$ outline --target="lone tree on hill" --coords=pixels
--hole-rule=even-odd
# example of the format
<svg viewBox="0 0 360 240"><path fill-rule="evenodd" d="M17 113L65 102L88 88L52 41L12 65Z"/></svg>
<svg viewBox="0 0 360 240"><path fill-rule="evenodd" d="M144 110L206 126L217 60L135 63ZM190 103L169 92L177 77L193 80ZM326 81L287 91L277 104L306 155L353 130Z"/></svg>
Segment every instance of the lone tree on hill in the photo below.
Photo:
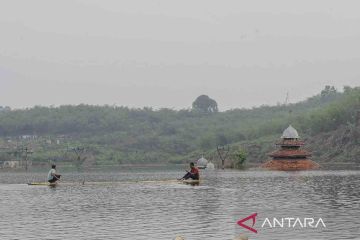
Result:
<svg viewBox="0 0 360 240"><path fill-rule="evenodd" d="M329 95L333 95L337 93L337 91L335 87L334 86L326 85L324 89L321 92L321 97L327 96Z"/></svg>
<svg viewBox="0 0 360 240"><path fill-rule="evenodd" d="M195 101L193 102L192 107L193 110L204 113L211 113L218 112L218 106L216 101L210 98L206 95L202 95L198 97L197 97Z"/></svg>

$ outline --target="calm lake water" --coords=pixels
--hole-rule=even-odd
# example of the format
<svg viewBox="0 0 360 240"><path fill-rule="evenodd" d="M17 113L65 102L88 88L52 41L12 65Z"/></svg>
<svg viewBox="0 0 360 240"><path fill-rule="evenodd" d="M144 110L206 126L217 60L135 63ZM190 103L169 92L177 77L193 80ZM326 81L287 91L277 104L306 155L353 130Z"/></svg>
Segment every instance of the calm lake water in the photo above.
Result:
<svg viewBox="0 0 360 240"><path fill-rule="evenodd" d="M54 188L43 186L27 186L26 181L44 181L46 173L10 173L0 172L0 239L84 239L88 240L95 239L170 240L182 235L186 240L230 240L242 233L253 239L327 239L360 239L360 171L318 171L296 172L251 171L202 171L202 181L199 186L194 186L170 182L132 182L136 180L150 180L173 179L180 176L184 173L176 170L164 170L138 169L130 171L100 171L89 173L63 173L63 181L79 183L85 176L86 184L60 185ZM293 217L323 219L326 229L321 225L316 228L302 228L298 225L294 228L279 228L261 227L264 219L273 217L280 218ZM239 220L254 213L258 214L254 227L259 233L253 233L235 224ZM252 226L251 220L246 225Z"/></svg>

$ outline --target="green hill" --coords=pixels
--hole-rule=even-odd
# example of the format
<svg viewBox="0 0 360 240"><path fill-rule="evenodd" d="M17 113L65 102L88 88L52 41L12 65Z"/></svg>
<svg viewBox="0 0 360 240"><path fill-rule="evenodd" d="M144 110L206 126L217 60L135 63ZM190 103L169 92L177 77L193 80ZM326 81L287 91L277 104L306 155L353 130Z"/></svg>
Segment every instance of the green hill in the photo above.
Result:
<svg viewBox="0 0 360 240"><path fill-rule="evenodd" d="M306 100L295 104L272 106L263 106L251 109L235 109L223 112L215 112L207 113L189 110L183 110L177 111L169 109L154 110L150 108L132 109L125 107L80 105L76 106L42 107L37 106L29 109L19 110L10 110L6 108L0 108L0 143L2 148L11 149L20 144L28 146L34 150L32 158L34 162L61 161L68 161L74 158L71 148L84 147L86 151L86 163L100 165L104 164L135 163L179 163L196 158L203 154L209 158L215 158L214 153L217 145L230 145L234 147L241 146L246 152L248 156L248 162L263 162L266 158L266 153L273 147L273 143L285 128L291 123L309 143L309 148L314 151L314 160L325 161L356 161L359 151L359 132L360 88L345 87L343 92L339 92L328 86L321 93ZM340 150L334 151L334 145L347 149L346 153ZM0 160L7 157L2 153ZM334 138L333 144L329 139Z"/></svg>

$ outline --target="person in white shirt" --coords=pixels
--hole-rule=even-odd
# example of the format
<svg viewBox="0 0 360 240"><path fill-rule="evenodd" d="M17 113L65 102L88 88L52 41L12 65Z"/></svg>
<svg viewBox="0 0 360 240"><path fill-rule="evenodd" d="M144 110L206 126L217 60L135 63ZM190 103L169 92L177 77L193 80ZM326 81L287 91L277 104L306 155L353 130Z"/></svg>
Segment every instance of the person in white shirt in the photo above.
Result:
<svg viewBox="0 0 360 240"><path fill-rule="evenodd" d="M52 167L48 173L48 182L50 183L54 183L60 179L61 175L56 173L56 165L54 164L53 163Z"/></svg>

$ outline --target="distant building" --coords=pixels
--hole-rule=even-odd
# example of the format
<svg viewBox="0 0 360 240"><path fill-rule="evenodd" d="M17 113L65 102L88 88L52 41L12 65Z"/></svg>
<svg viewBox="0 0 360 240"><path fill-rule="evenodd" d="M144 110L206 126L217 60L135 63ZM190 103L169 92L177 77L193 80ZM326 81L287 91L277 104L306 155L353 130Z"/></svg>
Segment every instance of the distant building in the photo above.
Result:
<svg viewBox="0 0 360 240"><path fill-rule="evenodd" d="M211 162L209 162L208 164L207 162L206 169L209 170L214 170L215 169L215 165Z"/></svg>
<svg viewBox="0 0 360 240"><path fill-rule="evenodd" d="M208 163L208 160L206 159L202 156L201 158L197 160L197 167L200 169L205 169Z"/></svg>
<svg viewBox="0 0 360 240"><path fill-rule="evenodd" d="M17 160L14 160L10 161L4 161L2 165L2 168L19 168L21 166L21 162Z"/></svg>
<svg viewBox="0 0 360 240"><path fill-rule="evenodd" d="M6 106L5 107L1 106L0 107L0 111L9 111L12 109L10 107Z"/></svg>
<svg viewBox="0 0 360 240"><path fill-rule="evenodd" d="M0 161L0 168L5 168L3 169L10 168L14 169L17 168L24 168L32 166L32 162L33 161L29 160L26 162L22 160L7 160L5 161Z"/></svg>
<svg viewBox="0 0 360 240"><path fill-rule="evenodd" d="M275 170L291 171L292 170L296 171L301 170L308 170L315 169L319 168L320 165L309 159L311 157L311 153L306 150L302 148L305 143L298 138L300 138L297 130L290 125L283 133L280 141L275 144L281 148L269 154L272 159L261 165L261 167L268 169Z"/></svg>
<svg viewBox="0 0 360 240"><path fill-rule="evenodd" d="M18 138L25 140L28 139L36 139L37 137L37 135L22 135Z"/></svg>

